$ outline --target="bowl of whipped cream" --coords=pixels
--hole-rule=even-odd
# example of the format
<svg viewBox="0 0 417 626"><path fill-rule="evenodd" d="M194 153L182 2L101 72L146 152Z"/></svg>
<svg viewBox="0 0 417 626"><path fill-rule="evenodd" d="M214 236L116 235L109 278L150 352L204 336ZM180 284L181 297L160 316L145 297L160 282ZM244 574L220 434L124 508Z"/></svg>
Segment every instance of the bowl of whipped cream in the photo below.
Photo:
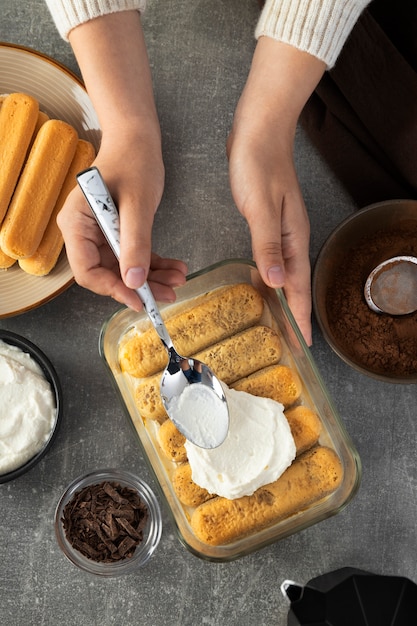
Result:
<svg viewBox="0 0 417 626"><path fill-rule="evenodd" d="M0 329L0 484L14 479L28 471L41 460L53 443L62 415L62 391L57 374L52 364L43 352L25 337Z"/></svg>

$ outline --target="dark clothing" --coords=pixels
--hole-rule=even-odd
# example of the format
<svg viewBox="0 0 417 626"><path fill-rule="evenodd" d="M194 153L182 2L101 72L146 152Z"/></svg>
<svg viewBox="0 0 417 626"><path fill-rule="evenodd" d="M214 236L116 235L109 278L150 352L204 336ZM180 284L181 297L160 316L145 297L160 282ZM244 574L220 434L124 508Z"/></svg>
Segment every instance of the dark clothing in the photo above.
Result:
<svg viewBox="0 0 417 626"><path fill-rule="evenodd" d="M359 207L375 202L390 199L417 198L417 0L374 0L356 24L333 69L326 73L305 107L300 120L306 132Z"/></svg>

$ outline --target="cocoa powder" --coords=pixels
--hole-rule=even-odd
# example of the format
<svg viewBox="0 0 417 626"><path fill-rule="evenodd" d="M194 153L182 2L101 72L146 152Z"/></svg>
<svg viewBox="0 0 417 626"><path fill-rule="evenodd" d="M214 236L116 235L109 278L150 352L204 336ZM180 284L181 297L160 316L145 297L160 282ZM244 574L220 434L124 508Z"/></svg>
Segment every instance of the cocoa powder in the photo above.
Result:
<svg viewBox="0 0 417 626"><path fill-rule="evenodd" d="M417 312L403 316L394 316L376 313L370 310L364 298L363 289L368 274L377 264L390 257L403 254L417 256L417 223L411 220L409 223L389 232L378 232L371 236L365 237L353 248L349 251L335 271L333 280L327 293L326 302L328 321L334 333L334 339L342 352L358 365L376 374L396 378L406 378L417 374Z"/></svg>

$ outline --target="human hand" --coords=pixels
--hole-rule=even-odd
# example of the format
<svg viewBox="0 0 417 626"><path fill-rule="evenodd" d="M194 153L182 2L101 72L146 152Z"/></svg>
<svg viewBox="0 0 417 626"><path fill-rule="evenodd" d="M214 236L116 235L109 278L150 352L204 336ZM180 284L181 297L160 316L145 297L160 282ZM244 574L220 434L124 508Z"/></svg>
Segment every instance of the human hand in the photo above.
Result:
<svg viewBox="0 0 417 626"><path fill-rule="evenodd" d="M282 287L291 310L307 343L311 345L311 292L309 250L309 221L297 179L291 155L278 145L269 127L257 132L246 129L240 123L236 123L228 141L229 167L231 187L234 199L239 210L246 219L251 233L253 256L263 280L268 285L275 288Z"/></svg>
<svg viewBox="0 0 417 626"><path fill-rule="evenodd" d="M293 144L298 117L305 102L319 80L326 67L321 61L292 47L263 36L258 42L247 83L237 106L233 125L227 144L231 190L238 209L247 220L251 234L254 259L265 283L273 288L282 287L294 316L307 343L311 345L311 290L309 252L309 221L295 171L293 156Z"/></svg>
<svg viewBox="0 0 417 626"><path fill-rule="evenodd" d="M116 136L104 136L100 150L94 163L100 170L119 209L121 240L121 257L119 262L109 247L79 187L73 190L58 217L58 223L64 237L68 259L78 284L98 294L109 296L135 310L142 309L141 301L133 289L141 286L147 277L156 299L167 302L175 300L173 288L185 283L186 265L180 261L162 258L151 252L151 233L154 214L159 203L163 188L164 172L160 151L151 144L151 139L143 137L126 142L119 129Z"/></svg>
<svg viewBox="0 0 417 626"><path fill-rule="evenodd" d="M156 300L171 301L175 299L173 288L185 282L186 265L180 261L162 258L151 254L151 233L154 216L163 192L164 176L159 123L154 100L151 76L139 12L135 10L112 12L81 24L69 32L69 39L81 70L89 94L97 114L102 132L101 146L94 164L100 171L119 210L120 219L121 255L118 263L106 242L78 186L71 194L58 217L58 224L63 233L68 258L76 280L79 284L97 293L110 296L136 310L143 308L135 291L148 278Z"/></svg>

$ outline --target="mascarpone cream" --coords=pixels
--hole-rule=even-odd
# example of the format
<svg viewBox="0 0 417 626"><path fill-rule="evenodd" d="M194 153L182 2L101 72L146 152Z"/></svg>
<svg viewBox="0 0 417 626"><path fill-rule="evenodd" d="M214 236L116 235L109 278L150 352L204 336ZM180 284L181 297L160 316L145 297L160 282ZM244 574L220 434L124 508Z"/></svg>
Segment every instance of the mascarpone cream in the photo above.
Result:
<svg viewBox="0 0 417 626"><path fill-rule="evenodd" d="M16 469L28 461L41 450L48 439L54 424L56 409L54 395L50 385L44 376L41 367L33 360L29 354L14 346L0 340L0 475Z"/></svg>
<svg viewBox="0 0 417 626"><path fill-rule="evenodd" d="M180 395L172 398L168 405L170 418L177 424L181 424L181 431L187 438L204 447L212 448L223 442L227 434L228 426L228 408L225 402L217 395L213 389L200 383L186 385Z"/></svg>
<svg viewBox="0 0 417 626"><path fill-rule="evenodd" d="M268 398L257 397L242 391L224 388L229 411L229 429L226 439L219 447L212 449L203 449L187 441L185 445L189 462L192 470L192 478L195 483L204 488L210 493L232 499L252 494L260 487L276 480L294 460L296 452L294 440L288 423L283 411L284 406Z"/></svg>

